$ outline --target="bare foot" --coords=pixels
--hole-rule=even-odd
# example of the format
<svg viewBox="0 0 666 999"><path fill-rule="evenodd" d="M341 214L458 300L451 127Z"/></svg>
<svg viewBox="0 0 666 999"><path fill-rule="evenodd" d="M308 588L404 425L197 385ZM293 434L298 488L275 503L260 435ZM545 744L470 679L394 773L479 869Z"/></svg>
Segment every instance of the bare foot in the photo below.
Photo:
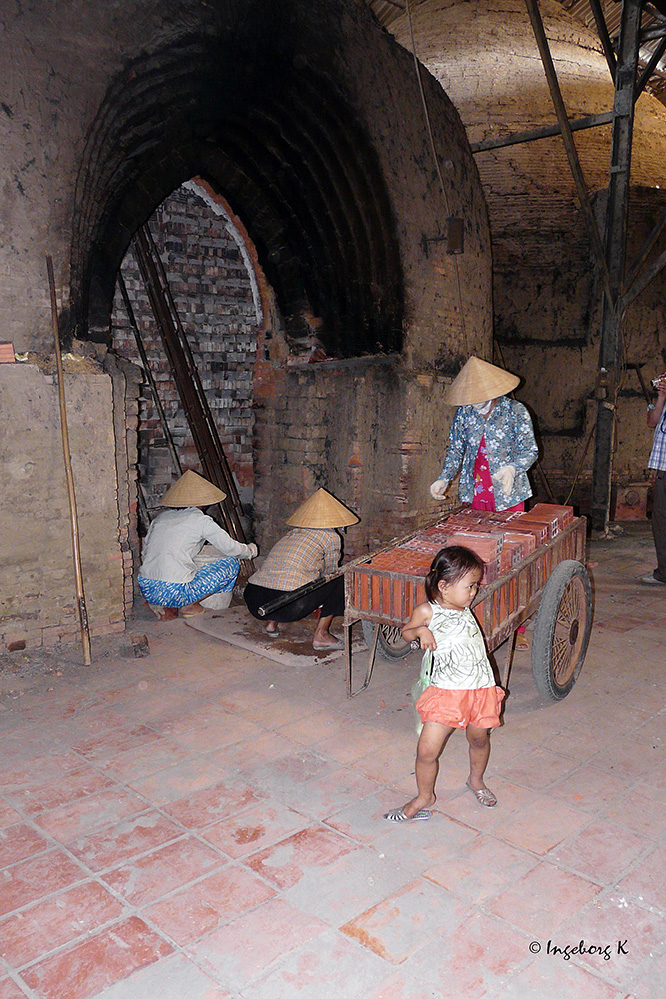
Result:
<svg viewBox="0 0 666 999"><path fill-rule="evenodd" d="M184 617L190 617L195 616L200 614L204 614L206 609L199 603L193 603L195 604L186 605L180 609L180 615Z"/></svg>
<svg viewBox="0 0 666 999"><path fill-rule="evenodd" d="M178 611L176 608L166 607L159 605L149 604L150 608L159 620L170 620L178 617Z"/></svg>

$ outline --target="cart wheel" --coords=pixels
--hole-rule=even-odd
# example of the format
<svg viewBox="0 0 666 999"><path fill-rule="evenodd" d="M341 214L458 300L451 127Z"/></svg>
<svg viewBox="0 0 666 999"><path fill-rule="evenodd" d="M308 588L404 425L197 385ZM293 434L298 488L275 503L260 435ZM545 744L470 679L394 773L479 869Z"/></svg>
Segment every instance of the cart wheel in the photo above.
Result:
<svg viewBox="0 0 666 999"><path fill-rule="evenodd" d="M400 626L381 625L377 646L377 651L381 658L388 660L398 660L406 657L412 651L410 643L405 641L401 634ZM373 645L375 626L373 622L363 620L361 623L364 639L368 648L372 649Z"/></svg>
<svg viewBox="0 0 666 999"><path fill-rule="evenodd" d="M581 670L588 646L591 627L592 609L592 592L588 574L583 564L575 560L566 560L556 566L545 586L538 606L532 643L532 672L537 689L542 696L555 700L561 700L571 691Z"/></svg>

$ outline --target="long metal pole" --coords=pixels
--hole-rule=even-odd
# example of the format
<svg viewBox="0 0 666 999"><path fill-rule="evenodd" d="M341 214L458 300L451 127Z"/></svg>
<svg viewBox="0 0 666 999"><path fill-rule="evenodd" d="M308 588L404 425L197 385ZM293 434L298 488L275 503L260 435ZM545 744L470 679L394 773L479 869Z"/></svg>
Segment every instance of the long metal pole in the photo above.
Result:
<svg viewBox="0 0 666 999"><path fill-rule="evenodd" d="M623 0L615 84L614 113L605 230L605 253L610 281L610 288L604 284L599 355L599 386L597 392L597 412L591 510L591 521L594 528L605 533L608 529L612 494L613 459L615 446L616 410L621 359L623 305L620 296L624 275L634 112L634 101L639 49L642 0Z"/></svg>
<svg viewBox="0 0 666 999"><path fill-rule="evenodd" d="M237 527L241 530L240 539L244 538L240 524L242 509L234 478L221 445L213 417L198 372L191 348L172 295L165 269L154 242L149 226L146 224L141 228L152 254L152 258L161 277L161 288L172 318L173 325L187 360L193 387L197 396L201 415L206 424L217 462L223 474L226 489L229 495L230 502L238 521Z"/></svg>
<svg viewBox="0 0 666 999"><path fill-rule="evenodd" d="M562 96L537 0L524 0L540 54L544 70L563 140L591 244L599 269L604 288L611 301L613 297L612 286L599 231L590 200L587 187L576 149L568 117Z"/></svg>
<svg viewBox="0 0 666 999"><path fill-rule="evenodd" d="M148 247L142 237L141 230L137 230L136 238L137 258L153 312L161 332L166 353L176 380L176 384L198 454L202 463L205 473L212 482L222 488L227 484L222 482L212 445L205 432L207 428L205 422L199 419L199 402L190 378L178 378L178 372L187 372L187 361L174 329L172 320L164 299L160 294L158 277ZM232 517L232 510L224 501L218 505L225 529L239 540L243 540L242 534L238 534Z"/></svg>
<svg viewBox="0 0 666 999"><path fill-rule="evenodd" d="M604 14L599 0L589 0L590 6L592 11L599 36L603 46L604 52L612 79L615 82L617 63L615 54L607 27Z"/></svg>
<svg viewBox="0 0 666 999"><path fill-rule="evenodd" d="M535 141L562 134L561 127L557 124L532 129L471 143L470 147L473 154L498 148ZM605 112L587 117L569 120L569 126L572 132L599 127L612 123L613 117L612 112Z"/></svg>
<svg viewBox="0 0 666 999"><path fill-rule="evenodd" d="M63 373L58 326L58 312L52 258L47 253L46 261L51 303L51 310L57 373L62 444L69 504L75 581L84 664L87 666L91 665L91 644L81 565L77 509L70 455Z"/></svg>
<svg viewBox="0 0 666 999"><path fill-rule="evenodd" d="M649 60L636 84L634 95L634 101L636 101L649 81L666 50L666 36L661 40Z"/></svg>
<svg viewBox="0 0 666 999"><path fill-rule="evenodd" d="M158 392L156 383L150 367L148 358L127 290L122 273L118 272L118 282L128 318L133 331L138 351L143 365L143 369L149 384L155 405L175 469L180 476L183 470Z"/></svg>
<svg viewBox="0 0 666 999"><path fill-rule="evenodd" d="M135 245L139 266L176 383L177 388L203 468L209 479L227 493L226 497L218 506L224 526L231 536L243 543L245 538L241 520L241 508L231 470L228 465L205 396L187 340L185 336L169 289L165 271L147 225L143 225L135 233ZM253 560L244 558L243 562L253 571Z"/></svg>
<svg viewBox="0 0 666 999"><path fill-rule="evenodd" d="M165 272L148 226L144 225L137 230L135 244L139 251L139 262L145 268L144 279L148 278L147 288L151 301L158 305L160 327L169 341L168 348L173 353L172 367L177 377L179 371L188 372L189 378L185 379L186 385L176 377L178 389L185 388L187 398L181 396L202 462L210 478L227 493L227 500L220 506L225 518L232 526L228 528L231 534L241 541L245 540L240 518L241 508L234 480L219 440L191 352L171 296Z"/></svg>

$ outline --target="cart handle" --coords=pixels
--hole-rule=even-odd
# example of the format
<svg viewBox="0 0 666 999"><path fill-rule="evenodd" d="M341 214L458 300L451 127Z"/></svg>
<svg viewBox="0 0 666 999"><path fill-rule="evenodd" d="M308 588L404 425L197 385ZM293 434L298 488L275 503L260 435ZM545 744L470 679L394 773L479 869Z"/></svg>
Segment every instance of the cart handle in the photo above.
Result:
<svg viewBox="0 0 666 999"><path fill-rule="evenodd" d="M314 581L306 584L294 590L275 598L257 608L257 614L262 618L267 616L286 605L318 588L331 579L343 574L339 571L326 576L320 577Z"/></svg>

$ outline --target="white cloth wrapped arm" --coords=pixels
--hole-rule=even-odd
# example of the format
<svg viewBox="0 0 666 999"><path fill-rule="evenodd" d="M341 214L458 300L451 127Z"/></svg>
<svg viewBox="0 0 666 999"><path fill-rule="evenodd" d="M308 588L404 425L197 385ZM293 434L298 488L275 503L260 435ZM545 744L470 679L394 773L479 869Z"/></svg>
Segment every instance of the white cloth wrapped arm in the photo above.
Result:
<svg viewBox="0 0 666 999"><path fill-rule="evenodd" d="M449 485L449 480L445 479L438 479L430 485L430 493L433 498L439 500L444 499Z"/></svg>
<svg viewBox="0 0 666 999"><path fill-rule="evenodd" d="M509 464L499 468L492 477L494 486L499 487L505 496L509 496L513 488L516 471L516 466Z"/></svg>

